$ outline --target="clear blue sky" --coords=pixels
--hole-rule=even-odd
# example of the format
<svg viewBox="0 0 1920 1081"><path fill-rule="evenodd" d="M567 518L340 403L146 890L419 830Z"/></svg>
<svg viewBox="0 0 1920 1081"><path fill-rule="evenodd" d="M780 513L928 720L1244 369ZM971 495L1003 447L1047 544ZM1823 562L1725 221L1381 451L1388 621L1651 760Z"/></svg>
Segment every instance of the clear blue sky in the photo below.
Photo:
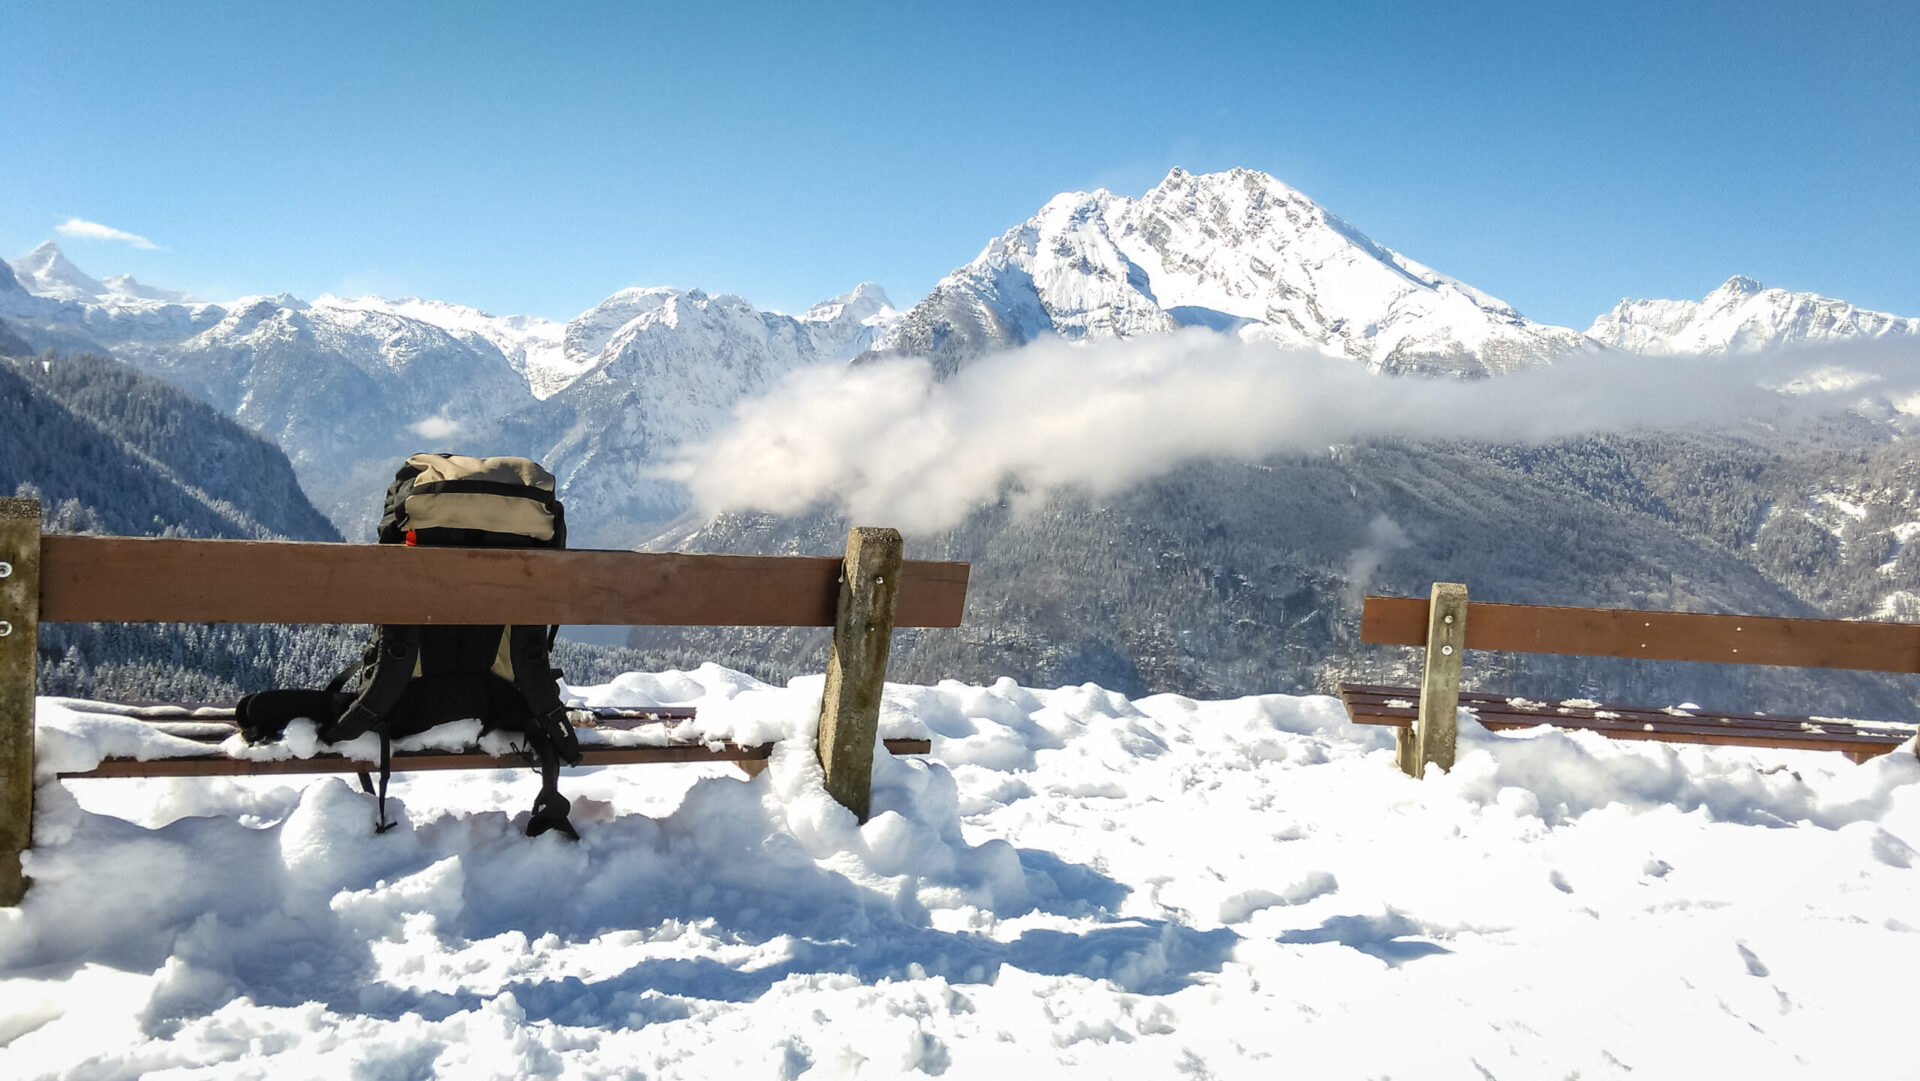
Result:
<svg viewBox="0 0 1920 1081"><path fill-rule="evenodd" d="M1581 327L1621 296L1699 297L1734 272L1911 316L1920 306L1920 3L1580 3L1050 4L999 4L176 4L0 3L0 252L11 258L52 237L92 274L122 273L218 299L251 292L412 294L567 319L625 285L699 286L791 311L872 278L904 305L1059 191L1099 187L1138 196L1176 164L1198 172L1243 166L1273 173L1385 244L1508 300L1535 319ZM163 250L55 235L55 226L76 217L149 238Z"/></svg>

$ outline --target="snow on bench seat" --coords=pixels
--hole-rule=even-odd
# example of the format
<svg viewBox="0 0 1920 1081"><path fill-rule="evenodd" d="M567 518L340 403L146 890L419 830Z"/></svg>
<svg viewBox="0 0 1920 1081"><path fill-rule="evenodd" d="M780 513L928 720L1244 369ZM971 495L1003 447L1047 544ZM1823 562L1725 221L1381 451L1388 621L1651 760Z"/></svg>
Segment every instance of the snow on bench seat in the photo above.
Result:
<svg viewBox="0 0 1920 1081"><path fill-rule="evenodd" d="M1519 697L1460 691L1457 703L1489 730L1504 731L1547 725L1598 732L1611 738L1846 752L1859 760L1893 750L1914 737L1916 725L1807 717L1717 712L1688 707L1653 708L1602 703L1586 699L1537 701ZM1419 688L1342 682L1337 691L1353 722L1409 728L1418 717Z"/></svg>

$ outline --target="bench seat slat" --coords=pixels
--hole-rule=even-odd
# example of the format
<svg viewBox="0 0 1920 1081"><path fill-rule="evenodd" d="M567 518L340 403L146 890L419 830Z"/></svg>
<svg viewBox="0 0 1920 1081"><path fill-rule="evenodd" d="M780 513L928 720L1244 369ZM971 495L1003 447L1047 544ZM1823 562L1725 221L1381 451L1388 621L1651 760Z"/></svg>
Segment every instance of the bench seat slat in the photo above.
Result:
<svg viewBox="0 0 1920 1081"><path fill-rule="evenodd" d="M262 760L231 758L223 753L148 760L109 757L93 770L59 773L60 779L354 773L377 769L377 763L330 754L304 758ZM655 763L764 761L769 758L773 744L742 745L728 742L711 748L703 743L645 747L605 747L584 749L581 767ZM493 756L476 750L464 752L394 752L392 762L395 773L428 770L508 768L523 767L527 764L518 756ZM925 754L931 751L931 740L903 738L883 741L888 751L897 755Z"/></svg>
<svg viewBox="0 0 1920 1081"><path fill-rule="evenodd" d="M1489 731L1512 730L1542 725L1594 731L1613 738L1761 747L1781 749L1836 750L1860 754L1879 754L1899 746L1913 735L1906 725L1891 732L1833 720L1691 711L1678 715L1642 707L1569 705L1564 702L1543 702L1538 706L1513 704L1506 696L1462 691L1460 701ZM1418 688L1343 683L1338 690L1353 722L1409 727L1418 716L1417 706L1389 705L1395 701L1418 702Z"/></svg>
<svg viewBox="0 0 1920 1081"><path fill-rule="evenodd" d="M143 702L128 703L54 697L52 703L81 712L92 712L146 721L185 721L234 722L236 714L234 705L205 703L187 704ZM574 723L587 727L604 726L608 720L684 720L698 716L695 707L670 706L592 707L568 706L570 712L594 714L595 724Z"/></svg>
<svg viewBox="0 0 1920 1081"><path fill-rule="evenodd" d="M1460 706L1484 714L1507 714L1550 722L1559 717L1591 717L1602 720L1619 720L1635 723L1679 724L1696 723L1802 733L1815 729L1827 734L1889 735L1878 722L1865 726L1849 720L1782 715L1767 715L1705 710L1664 709L1608 703L1594 705L1558 700L1534 700L1519 696L1463 691L1459 693ZM1340 685L1342 700L1378 708L1388 715L1415 716L1417 708L1387 707L1386 702L1397 700L1417 702L1418 688L1379 686L1348 683ZM1914 726L1906 725L1899 727L1910 731Z"/></svg>

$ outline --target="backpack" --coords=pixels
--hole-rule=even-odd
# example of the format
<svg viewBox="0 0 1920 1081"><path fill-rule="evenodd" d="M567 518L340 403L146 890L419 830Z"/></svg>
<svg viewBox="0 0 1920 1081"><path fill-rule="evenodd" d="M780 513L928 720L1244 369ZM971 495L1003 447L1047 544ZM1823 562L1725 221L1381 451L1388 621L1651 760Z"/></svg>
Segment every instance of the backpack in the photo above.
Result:
<svg viewBox="0 0 1920 1081"><path fill-rule="evenodd" d="M361 659L340 672L324 691L272 690L245 696L235 709L245 738L254 743L278 739L294 717L312 717L326 743L342 742L372 731L381 738L376 834L393 827L385 814L392 741L452 721L477 717L486 731L520 734L543 779L526 831L532 837L553 829L578 839L566 815L571 805L556 789L560 764L577 765L582 755L556 681L563 673L549 662L558 627L495 625L383 625L376 627ZM429 547L564 548L566 535L564 508L554 494L554 477L540 465L524 458L421 453L409 457L388 489L378 532L379 543ZM374 791L369 773L361 773L362 787Z"/></svg>

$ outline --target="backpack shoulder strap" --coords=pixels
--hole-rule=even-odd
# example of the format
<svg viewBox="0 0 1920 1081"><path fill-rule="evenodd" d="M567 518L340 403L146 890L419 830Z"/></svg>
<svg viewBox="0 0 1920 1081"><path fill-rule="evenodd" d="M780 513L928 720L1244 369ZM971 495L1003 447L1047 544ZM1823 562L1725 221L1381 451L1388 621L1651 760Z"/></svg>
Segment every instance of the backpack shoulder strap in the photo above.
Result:
<svg viewBox="0 0 1920 1081"><path fill-rule="evenodd" d="M562 672L550 666L551 633L546 627L514 625L509 629L509 645L513 669L513 685L525 702L532 717L528 727L529 740L550 746L558 760L568 765L577 765L581 757L577 738L560 695L557 682Z"/></svg>
<svg viewBox="0 0 1920 1081"><path fill-rule="evenodd" d="M382 722L398 700L412 678L419 659L420 645L420 628L413 625L385 625L377 630L362 669L362 682L359 692L338 719L321 730L320 736L329 743L354 739Z"/></svg>
<svg viewBox="0 0 1920 1081"><path fill-rule="evenodd" d="M368 663L364 656L351 662L337 673L328 683L326 690L331 693L342 693L346 685L362 672Z"/></svg>

